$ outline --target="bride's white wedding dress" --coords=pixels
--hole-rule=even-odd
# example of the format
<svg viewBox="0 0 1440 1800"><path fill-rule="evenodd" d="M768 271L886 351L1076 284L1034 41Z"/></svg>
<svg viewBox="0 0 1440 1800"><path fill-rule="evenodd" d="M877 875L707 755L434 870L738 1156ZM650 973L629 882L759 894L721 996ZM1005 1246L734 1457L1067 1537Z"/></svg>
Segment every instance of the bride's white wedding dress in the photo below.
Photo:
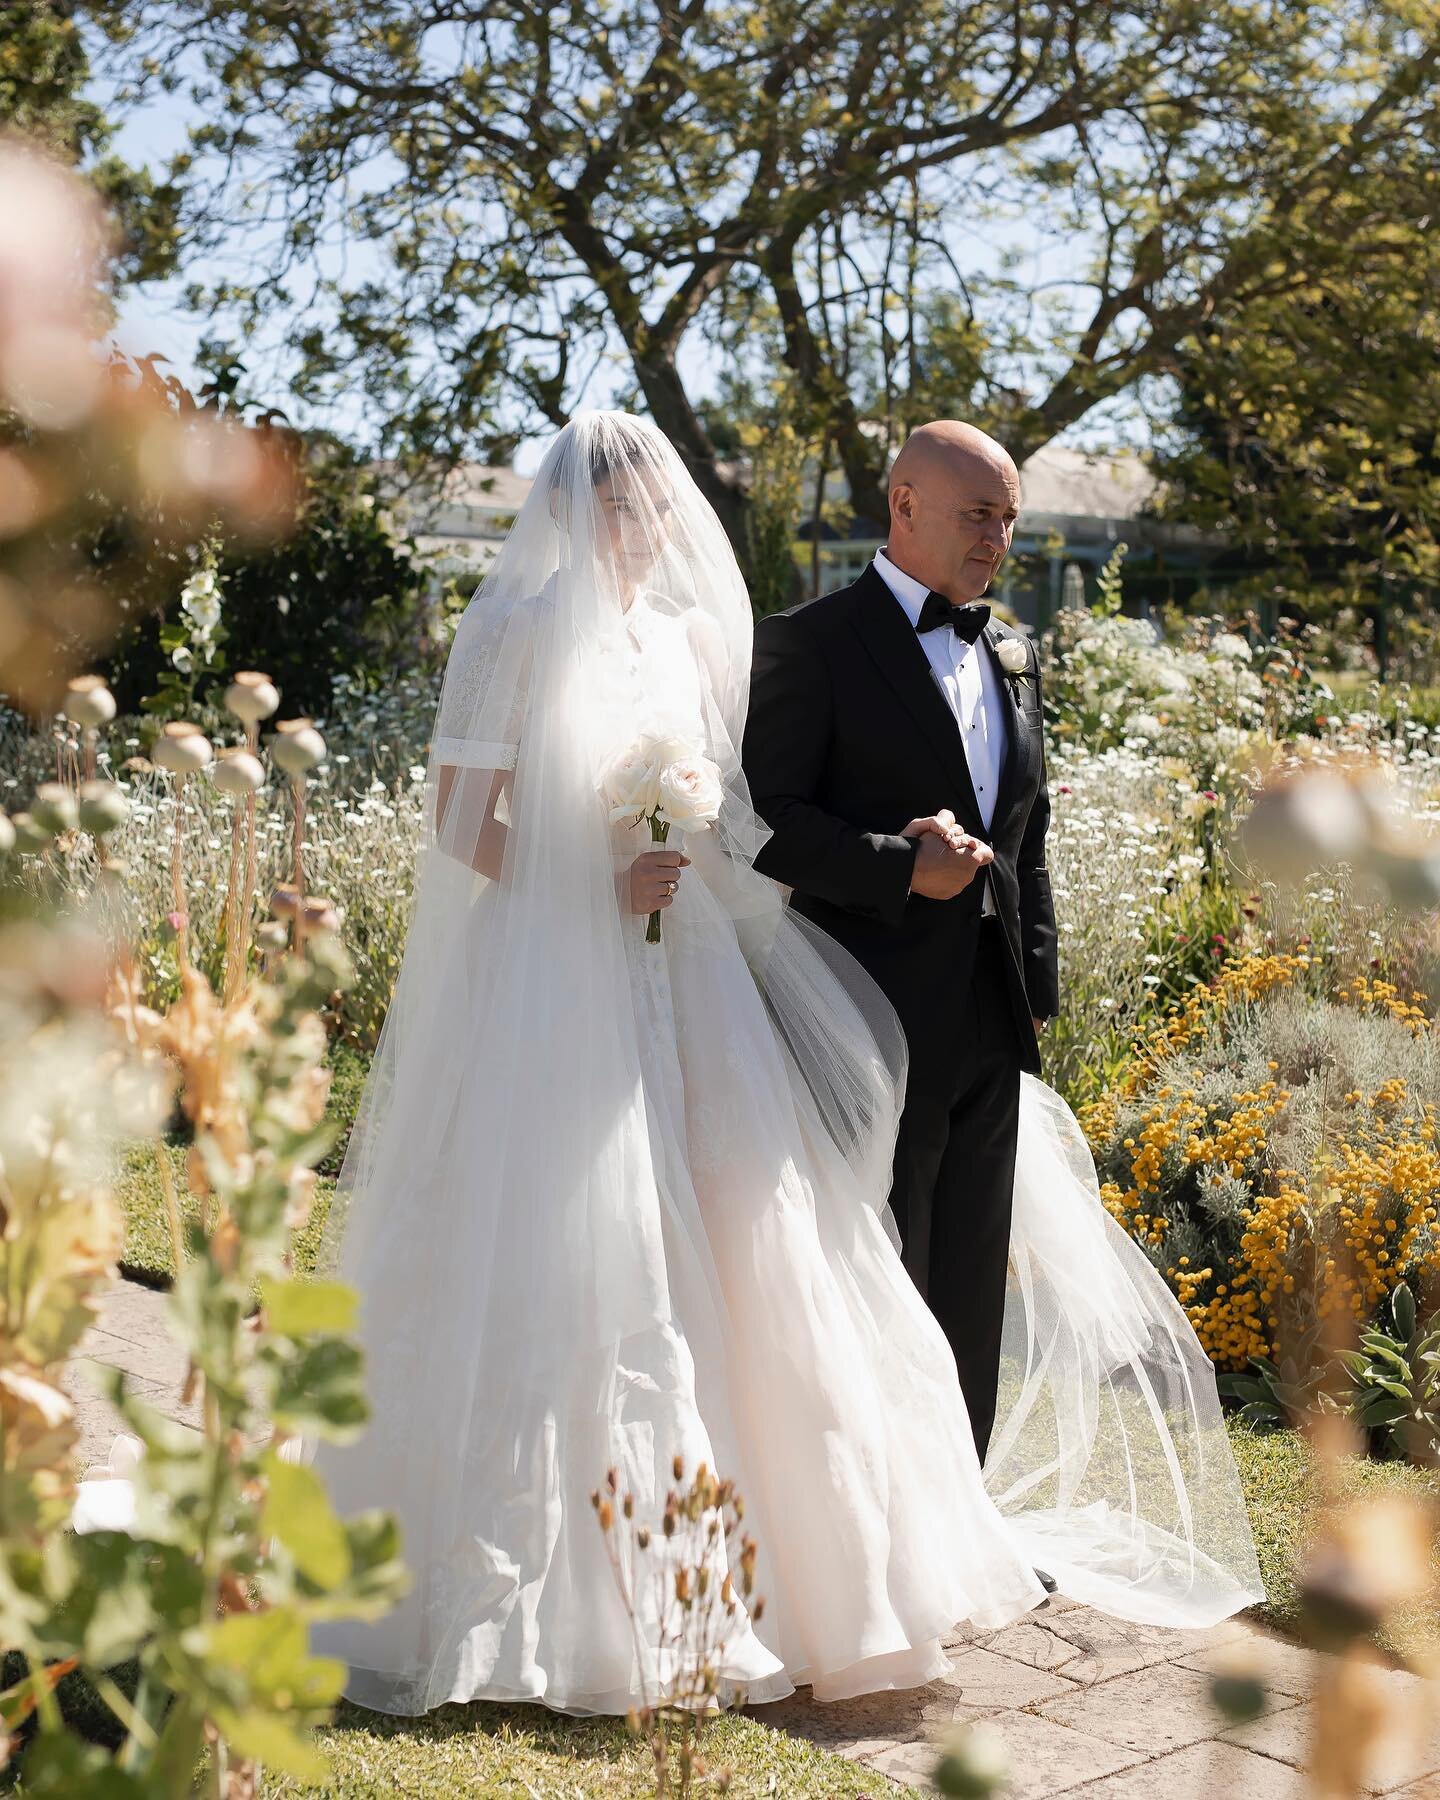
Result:
<svg viewBox="0 0 1440 1800"><path fill-rule="evenodd" d="M996 1628L1042 1602L1034 1564L1054 1572L1064 1592L1135 1620L1205 1625L1261 1597L1260 1581L1209 1363L1160 1277L1102 1209L1085 1145L1058 1096L1025 1081L1000 1416L982 1475L948 1343L901 1267L884 1202L905 1058L894 1014L852 961L797 919L749 864L759 837L735 754L748 684L749 606L723 534L662 438L623 415L586 415L561 434L500 562L459 628L432 750L432 827L404 970L339 1188L332 1240L338 1272L359 1288L373 1422L355 1445L318 1454L339 1511L385 1506L399 1514L413 1589L385 1619L323 1627L316 1646L350 1664L349 1696L375 1709L414 1714L451 1699L535 1700L572 1713L623 1712L672 1674L642 1587L638 1633L621 1606L589 1496L613 1466L641 1518L658 1522L676 1454L736 1480L758 1548L763 1619L739 1618L722 1672L724 1689L763 1702L808 1682L822 1699L922 1683L946 1669L942 1640L960 1621ZM623 902L624 871L652 842L643 820L608 821L596 771L641 732L683 738L719 765L726 801L713 829L685 837L686 868L656 946ZM610 573L625 556L646 578L626 611Z"/></svg>

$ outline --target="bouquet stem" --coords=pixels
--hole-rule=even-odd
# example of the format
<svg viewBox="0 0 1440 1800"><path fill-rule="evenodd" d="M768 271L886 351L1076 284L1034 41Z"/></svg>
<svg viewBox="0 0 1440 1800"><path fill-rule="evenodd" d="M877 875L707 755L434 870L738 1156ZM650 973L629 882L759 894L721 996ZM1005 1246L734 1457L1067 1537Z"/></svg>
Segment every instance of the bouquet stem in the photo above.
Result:
<svg viewBox="0 0 1440 1800"><path fill-rule="evenodd" d="M649 819L652 842L663 845L668 839L669 824L651 813ZM661 913L657 909L649 917L646 934L646 943L658 945L661 941Z"/></svg>

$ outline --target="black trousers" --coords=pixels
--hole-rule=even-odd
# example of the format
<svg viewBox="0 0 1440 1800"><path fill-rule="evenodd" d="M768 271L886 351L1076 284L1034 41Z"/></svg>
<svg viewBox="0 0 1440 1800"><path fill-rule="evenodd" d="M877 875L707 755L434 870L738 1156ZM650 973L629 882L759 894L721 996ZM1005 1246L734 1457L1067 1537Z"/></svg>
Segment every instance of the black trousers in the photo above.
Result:
<svg viewBox="0 0 1440 1800"><path fill-rule="evenodd" d="M904 1265L941 1325L953 1349L977 1449L983 1462L994 1422L1008 1263L1022 1055L1002 960L1009 954L997 921L984 920L970 993L953 1022L961 1058L941 1078L913 1065L897 1143L890 1202L901 1235Z"/></svg>

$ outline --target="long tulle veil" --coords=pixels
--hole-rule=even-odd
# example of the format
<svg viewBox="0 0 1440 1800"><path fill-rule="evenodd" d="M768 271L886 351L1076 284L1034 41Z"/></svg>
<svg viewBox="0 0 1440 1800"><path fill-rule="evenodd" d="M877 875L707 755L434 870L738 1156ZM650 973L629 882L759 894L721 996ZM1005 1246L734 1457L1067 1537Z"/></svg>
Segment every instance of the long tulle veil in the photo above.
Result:
<svg viewBox="0 0 1440 1800"><path fill-rule="evenodd" d="M867 1246L890 1221L885 1199L905 1078L904 1040L890 1006L856 963L789 909L786 894L752 867L766 831L751 808L739 753L748 699L752 619L744 583L720 524L663 436L643 420L605 412L578 415L557 437L508 538L457 627L430 749L413 921L397 986L331 1209L321 1263L359 1286L375 1424L358 1446L321 1455L343 1500L400 1511L417 1587L390 1619L330 1646L351 1661L356 1699L410 1713L450 1697L459 1656L477 1657L475 1620L503 1619L536 1533L557 1530L556 1468L604 1463L609 1410L640 1364L626 1347L668 1336L686 1367L673 1293L677 1256L712 1267L664 1226L665 1155L645 1121L643 1014L636 1008L625 881L635 844L619 839L601 773L640 736L667 731L666 697L645 680L634 631L636 598L683 645L696 752L715 766L721 798L713 828L686 838L696 903L665 918L689 956L733 959L737 941L769 1024L766 1053L782 1072L797 1161L832 1183ZM1023 1554L1057 1571L1068 1591L1128 1617L1167 1623L1209 1623L1260 1594L1252 1545L1209 1364L1161 1278L1104 1212L1078 1129L1057 1095L1025 1084L1001 1410L985 1482ZM924 1402L964 1439L963 1401L942 1347ZM545 1603L550 1637L597 1628L569 1614L551 1546ZM628 1693L629 1640L614 1647L614 1696ZM665 1482L661 1395L656 1401L654 1484ZM604 1711L612 1699L592 1682L576 1708Z"/></svg>

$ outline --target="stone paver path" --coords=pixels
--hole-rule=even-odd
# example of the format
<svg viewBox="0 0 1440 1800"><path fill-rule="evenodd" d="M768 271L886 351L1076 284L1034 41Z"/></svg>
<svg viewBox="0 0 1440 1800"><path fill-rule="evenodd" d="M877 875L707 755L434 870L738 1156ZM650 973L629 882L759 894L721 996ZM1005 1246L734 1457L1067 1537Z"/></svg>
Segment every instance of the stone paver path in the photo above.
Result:
<svg viewBox="0 0 1440 1800"><path fill-rule="evenodd" d="M1011 1768L1010 1800L1046 1800L1062 1794L1078 1800L1303 1800L1310 1790L1304 1774L1311 1726L1316 1657L1239 1619L1205 1632L1182 1632L1119 1622L1057 1596L1039 1611L997 1633L959 1634L950 1644L952 1671L926 1688L829 1704L815 1703L808 1690L753 1712L762 1721L857 1761L877 1774L873 1800L904 1787L928 1790L940 1739L955 1725L979 1720L1005 1744ZM195 1410L178 1404L184 1369L162 1325L163 1295L123 1281L106 1295L100 1320L79 1355L125 1369L142 1396L172 1417L194 1425ZM1440 1730L1431 1707L1429 1726L1390 1732L1368 1783L1369 1793L1401 1800L1440 1800ZM1254 1664L1268 1690L1264 1714L1246 1727L1226 1729L1210 1698L1211 1675L1242 1657ZM83 1424L81 1468L105 1461L119 1421L78 1368L69 1384ZM1396 1704L1397 1716L1420 1717L1416 1678L1399 1672L1376 1672L1377 1698Z"/></svg>

